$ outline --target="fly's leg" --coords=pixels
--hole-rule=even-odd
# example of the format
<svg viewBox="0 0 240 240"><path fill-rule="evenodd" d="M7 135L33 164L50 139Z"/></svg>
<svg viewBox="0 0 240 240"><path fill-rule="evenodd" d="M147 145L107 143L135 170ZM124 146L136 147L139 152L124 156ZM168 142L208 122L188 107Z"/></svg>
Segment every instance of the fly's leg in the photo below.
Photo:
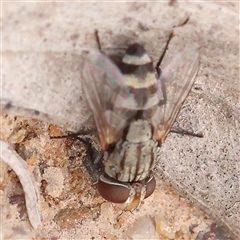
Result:
<svg viewBox="0 0 240 240"><path fill-rule="evenodd" d="M161 74L161 70L160 66L165 55L168 48L168 46L173 36L173 31L172 31L169 36L167 42L163 51L159 59L159 61L158 61L156 66L157 78L159 78Z"/></svg>
<svg viewBox="0 0 240 240"><path fill-rule="evenodd" d="M99 36L98 31L99 30L95 30L95 32L94 32L96 40L98 47L99 50L102 51L102 49Z"/></svg>
<svg viewBox="0 0 240 240"><path fill-rule="evenodd" d="M188 131L187 131L183 129L178 127L179 128L172 128L170 131L170 132L178 134L190 136L195 137L202 138L205 136L201 133L195 133Z"/></svg>
<svg viewBox="0 0 240 240"><path fill-rule="evenodd" d="M157 78L160 78L161 73L161 69L160 66L168 49L169 44L174 35L174 32L173 29L169 36L163 51L160 57L158 62L157 63L156 68ZM203 134L201 133L196 133L190 132L178 127L179 128L173 128L169 131L171 132L183 135L186 135L196 137L203 138ZM163 98L162 103L160 104L165 104L167 100L166 91L164 84L162 84ZM179 27L183 26L188 23L189 19L189 15L182 23L173 27ZM173 3L175 1L169 1Z"/></svg>
<svg viewBox="0 0 240 240"><path fill-rule="evenodd" d="M161 70L160 66L165 55L168 48L168 46L170 42L174 35L174 32L173 29L169 36L164 49L159 59L159 60L156 65L157 78L159 78L161 74ZM173 28L178 27L184 26L184 25L188 23L189 19L190 19L189 16L183 21L183 22L178 25L173 27Z"/></svg>

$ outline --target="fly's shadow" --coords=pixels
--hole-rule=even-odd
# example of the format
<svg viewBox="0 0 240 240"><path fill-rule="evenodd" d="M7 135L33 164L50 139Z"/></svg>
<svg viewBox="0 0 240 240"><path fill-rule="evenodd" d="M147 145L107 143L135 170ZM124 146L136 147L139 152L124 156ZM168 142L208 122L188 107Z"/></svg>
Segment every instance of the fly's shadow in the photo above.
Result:
<svg viewBox="0 0 240 240"><path fill-rule="evenodd" d="M84 133L86 134L80 133L75 133L59 136L51 136L50 139L60 139L65 138L73 140L82 142L85 146L86 148L86 155L84 159L83 160L83 165L91 177L91 179L94 185L98 180L99 176L103 174L104 172L104 166L103 162L104 152L102 151L97 150L97 149L94 145L93 140L89 137L83 135L90 135L85 132Z"/></svg>

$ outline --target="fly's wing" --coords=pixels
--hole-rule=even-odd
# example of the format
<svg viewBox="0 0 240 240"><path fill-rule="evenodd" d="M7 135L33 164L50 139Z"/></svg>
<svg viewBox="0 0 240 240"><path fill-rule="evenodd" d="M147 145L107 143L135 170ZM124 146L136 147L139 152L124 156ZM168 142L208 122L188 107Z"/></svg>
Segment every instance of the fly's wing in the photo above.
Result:
<svg viewBox="0 0 240 240"><path fill-rule="evenodd" d="M16 52L6 51L2 53L2 76L1 87L2 93L0 97L0 109L3 114L5 113L15 115L32 117L50 122L66 128L71 131L78 132L86 121L90 118L91 114L82 95L81 78L81 67L82 59L81 54L76 54L60 52Z"/></svg>
<svg viewBox="0 0 240 240"><path fill-rule="evenodd" d="M198 71L199 65L199 45L194 44L190 46L186 46L183 50L176 54L174 58L168 63L163 67L159 80L161 84L163 99L159 104L152 118L152 123L154 127L154 138L159 141L159 145L161 145L165 139L173 124L179 112L195 81L195 78Z"/></svg>
<svg viewBox="0 0 240 240"><path fill-rule="evenodd" d="M128 120L135 112L119 106L118 108L116 101L119 94L125 99L128 98L130 99L130 92L128 87L124 86L123 81L123 77L118 68L112 63L110 59L97 50L91 49L86 51L86 58L83 65L82 74L82 80L83 90L87 103L93 114L95 121L96 126L98 130L100 142L103 148L106 149L110 144L115 142L121 137L123 130L128 124Z"/></svg>

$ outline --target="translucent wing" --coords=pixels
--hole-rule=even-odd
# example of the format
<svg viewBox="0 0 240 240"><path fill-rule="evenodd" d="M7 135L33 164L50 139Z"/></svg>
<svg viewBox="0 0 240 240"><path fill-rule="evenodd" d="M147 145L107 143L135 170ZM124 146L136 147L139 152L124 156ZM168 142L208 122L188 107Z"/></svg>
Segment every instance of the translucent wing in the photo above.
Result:
<svg viewBox="0 0 240 240"><path fill-rule="evenodd" d="M154 138L158 140L160 146L165 139L175 120L185 100L195 81L195 78L198 71L199 63L199 52L198 54L199 46L197 45L192 45L186 47L180 52L168 63L163 67L161 75L159 80L160 80L163 93L163 100L159 104L157 108L155 113L152 118L152 123L155 129L154 134Z"/></svg>
<svg viewBox="0 0 240 240"><path fill-rule="evenodd" d="M116 99L121 95L125 100L127 97L130 102L133 101L130 96L130 92L128 87L124 86L123 81L123 76L120 72L118 68L107 57L97 50L89 49L86 53L86 59L85 59L82 71L82 82L83 90L87 103L93 114L98 131L101 144L104 149L109 145L117 140L121 137L123 129L128 125L128 119L136 112L119 106L118 108Z"/></svg>

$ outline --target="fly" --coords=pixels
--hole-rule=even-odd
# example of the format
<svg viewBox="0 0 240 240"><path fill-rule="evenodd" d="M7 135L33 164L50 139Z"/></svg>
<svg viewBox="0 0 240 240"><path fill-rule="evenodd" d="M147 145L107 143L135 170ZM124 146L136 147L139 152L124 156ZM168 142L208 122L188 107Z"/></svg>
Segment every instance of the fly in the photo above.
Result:
<svg viewBox="0 0 240 240"><path fill-rule="evenodd" d="M93 49L87 50L86 60L83 65L82 78L83 91L88 105L93 114L101 146L106 153L104 160L105 167L104 174L100 176L97 184L97 188L101 196L107 200L114 203L124 203L125 210L135 209L140 205L143 200L148 197L154 192L156 181L152 173L157 157L157 149L162 145L195 81L199 65L199 46L195 44L188 45L160 69L161 60L155 68L153 62L146 52L143 46L137 43L129 45L121 61L115 62L111 61L107 56L100 51ZM165 46L164 54L170 41L171 36Z"/></svg>

